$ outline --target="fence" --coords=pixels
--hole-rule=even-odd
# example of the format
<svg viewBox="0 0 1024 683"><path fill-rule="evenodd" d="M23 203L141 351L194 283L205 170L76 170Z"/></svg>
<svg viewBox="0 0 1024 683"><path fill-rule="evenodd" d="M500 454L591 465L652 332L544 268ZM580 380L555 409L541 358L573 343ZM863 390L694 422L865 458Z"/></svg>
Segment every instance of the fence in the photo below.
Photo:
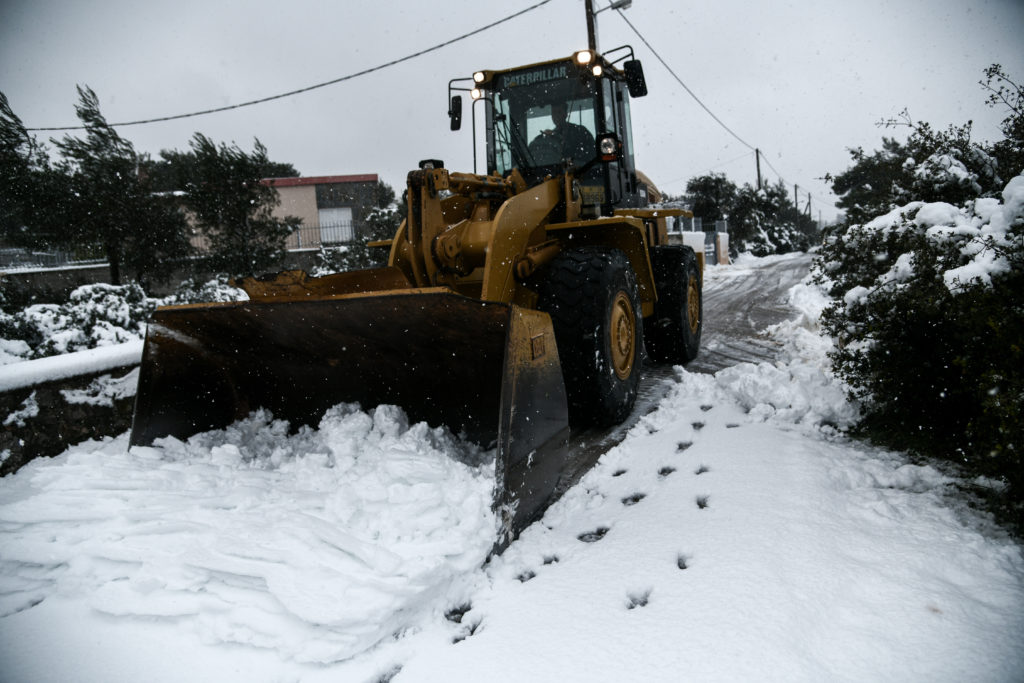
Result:
<svg viewBox="0 0 1024 683"><path fill-rule="evenodd" d="M288 237L286 244L287 250L308 249L314 249L323 246L337 246L356 242L361 237L362 225L353 221L344 221L342 222L316 226L301 226Z"/></svg>
<svg viewBox="0 0 1024 683"><path fill-rule="evenodd" d="M7 270L16 269L47 268L66 266L95 265L104 263L105 259L79 259L73 253L61 250L40 251L23 248L6 247L0 249L0 268Z"/></svg>
<svg viewBox="0 0 1024 683"><path fill-rule="evenodd" d="M106 264L106 259L81 259L72 252L57 250L44 251L10 247L0 247L0 270L12 270L84 266ZM317 249L322 246L338 246L355 243L362 237L363 225L353 220L319 226L301 226L286 239L286 250L291 251ZM208 240L203 234L195 234L190 239L193 247L201 251L208 249Z"/></svg>

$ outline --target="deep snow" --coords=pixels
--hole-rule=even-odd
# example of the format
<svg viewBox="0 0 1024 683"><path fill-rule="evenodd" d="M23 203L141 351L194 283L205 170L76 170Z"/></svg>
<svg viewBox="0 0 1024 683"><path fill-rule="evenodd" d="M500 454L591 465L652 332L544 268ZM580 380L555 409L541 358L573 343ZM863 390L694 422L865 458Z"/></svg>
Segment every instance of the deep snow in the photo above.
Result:
<svg viewBox="0 0 1024 683"><path fill-rule="evenodd" d="M262 414L228 430L127 451L126 437L82 444L53 460L36 461L0 481L0 658L5 681L447 681L764 680L1015 681L1024 673L1024 559L1019 547L950 495L953 479L933 469L843 438L841 430L857 413L826 368L827 341L816 335L822 298L811 286L797 285L790 295L798 317L770 331L784 346L780 362L731 366L713 376L677 371L677 380L664 400L505 553L480 569L494 524L485 506L490 484L487 455L439 430L404 423L400 410L336 408L318 428L292 437ZM742 265L709 269L707 287L727 281Z"/></svg>

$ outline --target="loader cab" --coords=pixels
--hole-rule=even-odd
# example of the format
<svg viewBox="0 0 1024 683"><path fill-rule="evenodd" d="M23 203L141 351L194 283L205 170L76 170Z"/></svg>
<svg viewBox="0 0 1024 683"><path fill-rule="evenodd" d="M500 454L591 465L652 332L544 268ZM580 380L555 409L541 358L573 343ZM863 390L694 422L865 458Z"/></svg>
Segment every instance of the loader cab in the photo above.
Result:
<svg viewBox="0 0 1024 683"><path fill-rule="evenodd" d="M632 59L622 71L605 57L584 49L567 59L555 60L503 71L477 72L474 76L473 100L482 100L485 112L487 172L505 177L517 168L530 186L550 177L557 177L571 167L576 175L585 213L591 215L610 215L616 209L646 206L646 196L636 174L629 108L630 92L637 96L647 93L638 61ZM606 154L600 154L603 140Z"/></svg>

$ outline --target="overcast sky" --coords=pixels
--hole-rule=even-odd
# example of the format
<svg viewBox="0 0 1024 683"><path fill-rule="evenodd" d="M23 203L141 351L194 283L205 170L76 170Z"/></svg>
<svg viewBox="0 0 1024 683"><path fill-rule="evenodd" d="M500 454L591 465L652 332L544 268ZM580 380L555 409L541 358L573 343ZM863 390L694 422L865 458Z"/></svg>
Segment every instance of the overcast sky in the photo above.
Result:
<svg viewBox="0 0 1024 683"><path fill-rule="evenodd" d="M725 173L737 183L756 181L754 155L743 143L759 147L790 188L799 183L802 206L813 192L813 209L830 219L834 197L820 178L848 167L848 147L878 148L882 134L904 137L906 132L881 130L875 124L907 107L913 117L940 127L975 120L975 138L994 139L1004 113L988 109L979 81L987 64L1000 63L1019 81L1024 78L1024 0L719 0L715 1L637 0L624 14L682 80L743 142L738 141L701 109L613 10L598 14L599 47L608 49L629 42L643 62L651 94L634 102L633 119L638 164L666 193L681 194L688 178L712 171ZM253 100L338 78L426 49L535 4L540 0L418 2L298 0L175 0L0 0L0 88L28 128L75 125L76 83L94 88L108 122L119 122L177 114ZM292 163L304 176L377 173L400 193L407 172L422 158L442 158L453 170L473 170L469 126L454 134L447 129L447 81L483 68L501 68L566 56L587 44L583 0L551 0L546 5L471 38L376 73L270 103L182 120L119 128L138 150L157 155L161 149L186 149L194 131L250 149L256 136L268 147L272 160ZM764 176L776 181L775 171L763 165ZM64 133L36 133L42 141Z"/></svg>

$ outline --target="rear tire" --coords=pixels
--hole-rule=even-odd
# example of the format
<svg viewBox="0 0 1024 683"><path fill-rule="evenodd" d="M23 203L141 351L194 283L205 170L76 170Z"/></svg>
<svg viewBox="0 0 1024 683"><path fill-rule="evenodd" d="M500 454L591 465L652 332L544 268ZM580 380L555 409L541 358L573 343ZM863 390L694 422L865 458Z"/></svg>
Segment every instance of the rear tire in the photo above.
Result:
<svg viewBox="0 0 1024 683"><path fill-rule="evenodd" d="M654 313L646 322L646 343L648 356L657 363L685 364L695 359L699 351L702 328L702 285L695 252L689 247L673 245L654 247L650 250L658 299L655 304Z"/></svg>
<svg viewBox="0 0 1024 683"><path fill-rule="evenodd" d="M617 249L602 247L586 247L566 250L555 257L544 271L538 290L538 309L551 316L568 397L570 422L575 426L593 425L608 426L620 423L629 415L636 398L643 357L643 326L636 277L625 254Z"/></svg>

